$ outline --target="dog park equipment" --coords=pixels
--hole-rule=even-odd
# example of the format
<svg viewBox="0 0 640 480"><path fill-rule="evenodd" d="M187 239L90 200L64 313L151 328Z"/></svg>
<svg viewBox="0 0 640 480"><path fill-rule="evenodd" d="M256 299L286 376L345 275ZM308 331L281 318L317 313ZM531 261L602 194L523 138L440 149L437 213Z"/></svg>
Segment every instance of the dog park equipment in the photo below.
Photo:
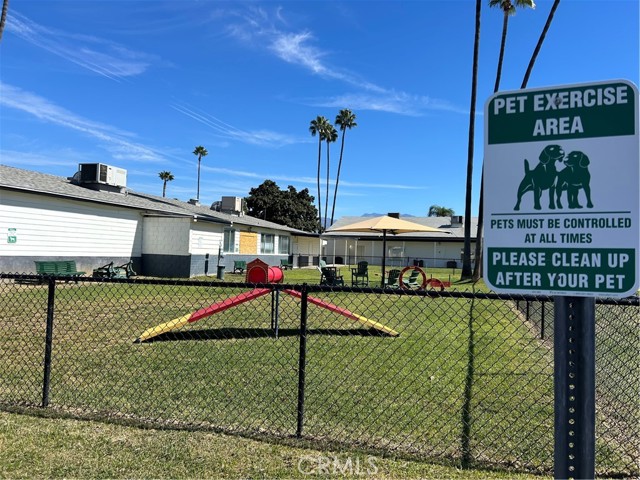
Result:
<svg viewBox="0 0 640 480"><path fill-rule="evenodd" d="M374 217L366 220L343 226L328 229L327 232L363 232L367 233L378 232L382 232L382 250L381 287L384 288L385 280L386 246L387 233L393 234L427 232L450 234L448 231L400 219L397 216L385 215L384 216Z"/></svg>
<svg viewBox="0 0 640 480"><path fill-rule="evenodd" d="M269 288L256 288L250 291L240 294L176 318L146 330L136 339L134 343L138 343L198 321L202 319L273 292L271 318L271 327L275 332L276 338L278 334L278 318L279 290L273 290ZM247 264L246 282L258 284L275 283L283 283L284 277L281 267L272 267L258 259ZM311 296L306 296L309 302L320 307L339 314L390 336L399 336L398 332L380 323L354 313L346 309ZM301 299L301 293L291 289L282 289L283 292L296 298Z"/></svg>

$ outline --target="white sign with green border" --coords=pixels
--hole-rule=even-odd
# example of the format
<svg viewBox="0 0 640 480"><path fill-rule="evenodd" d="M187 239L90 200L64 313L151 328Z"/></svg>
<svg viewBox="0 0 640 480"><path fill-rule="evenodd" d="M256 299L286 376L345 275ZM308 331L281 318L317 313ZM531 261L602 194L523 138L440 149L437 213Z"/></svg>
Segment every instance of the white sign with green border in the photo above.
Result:
<svg viewBox="0 0 640 480"><path fill-rule="evenodd" d="M484 208L484 280L496 292L583 296L626 297L638 291L639 267L640 160L638 126L638 88L626 80L611 81L504 92L493 95L485 104Z"/></svg>

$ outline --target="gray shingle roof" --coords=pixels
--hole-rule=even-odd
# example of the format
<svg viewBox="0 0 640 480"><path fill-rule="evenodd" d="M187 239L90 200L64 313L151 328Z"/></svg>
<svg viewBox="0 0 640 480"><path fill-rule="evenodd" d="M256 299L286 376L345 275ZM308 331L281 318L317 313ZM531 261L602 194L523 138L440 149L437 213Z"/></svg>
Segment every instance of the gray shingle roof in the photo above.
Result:
<svg viewBox="0 0 640 480"><path fill-rule="evenodd" d="M236 224L288 232L295 235L316 236L317 234L306 232L248 216L237 216L214 211L205 206L198 206L178 200L127 190L123 193L116 193L92 190L74 183L68 178L7 166L0 165L0 188L9 189L73 199L126 207L145 211L150 214L167 215L176 215L188 217L196 216L202 220L225 224Z"/></svg>

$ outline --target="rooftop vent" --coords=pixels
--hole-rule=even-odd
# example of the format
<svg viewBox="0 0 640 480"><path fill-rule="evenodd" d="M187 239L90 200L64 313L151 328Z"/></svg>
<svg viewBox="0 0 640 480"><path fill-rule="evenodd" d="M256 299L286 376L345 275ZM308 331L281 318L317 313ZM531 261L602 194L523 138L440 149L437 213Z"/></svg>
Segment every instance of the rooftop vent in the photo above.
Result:
<svg viewBox="0 0 640 480"><path fill-rule="evenodd" d="M123 169L116 167L100 163L81 163L79 166L79 172L78 183L89 188L97 190L102 190L118 192L122 193L126 187L127 179L127 171Z"/></svg>
<svg viewBox="0 0 640 480"><path fill-rule="evenodd" d="M199 206L201 205L198 199L190 199L189 198L188 203L195 206Z"/></svg>
<svg viewBox="0 0 640 480"><path fill-rule="evenodd" d="M400 213L398 212L389 212L388 215L390 217L398 219L400 218Z"/></svg>
<svg viewBox="0 0 640 480"><path fill-rule="evenodd" d="M243 210L242 209L242 197L227 196L223 196L221 199L220 211L225 213L237 215L241 215Z"/></svg>
<svg viewBox="0 0 640 480"><path fill-rule="evenodd" d="M456 216L452 216L451 219L451 225L454 226L460 226L462 225L464 221L464 217L462 215L458 215Z"/></svg>

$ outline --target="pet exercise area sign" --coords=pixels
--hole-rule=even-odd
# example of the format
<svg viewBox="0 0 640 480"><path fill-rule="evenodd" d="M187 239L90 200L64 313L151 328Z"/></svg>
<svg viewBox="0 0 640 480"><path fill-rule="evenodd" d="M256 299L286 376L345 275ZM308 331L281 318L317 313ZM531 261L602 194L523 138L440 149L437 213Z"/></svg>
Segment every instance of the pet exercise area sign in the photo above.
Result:
<svg viewBox="0 0 640 480"><path fill-rule="evenodd" d="M495 94L485 104L484 208L485 215L484 279L497 292L560 295L625 297L634 294L638 288L638 260L640 192L640 160L638 126L638 89L626 80L603 82L514 91Z"/></svg>

